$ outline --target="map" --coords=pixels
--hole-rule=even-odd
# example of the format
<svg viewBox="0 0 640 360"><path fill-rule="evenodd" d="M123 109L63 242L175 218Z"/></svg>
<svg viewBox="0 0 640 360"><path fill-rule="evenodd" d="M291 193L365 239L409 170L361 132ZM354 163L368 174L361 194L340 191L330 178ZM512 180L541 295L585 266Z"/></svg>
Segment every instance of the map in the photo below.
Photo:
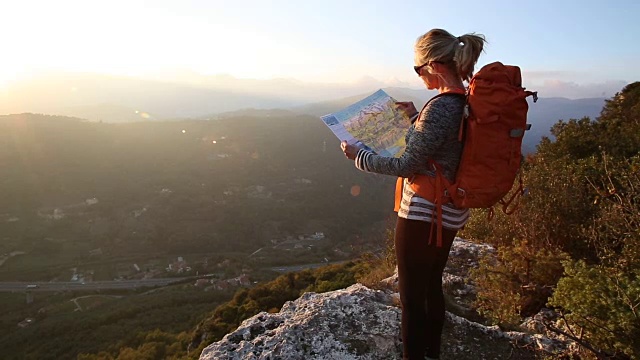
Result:
<svg viewBox="0 0 640 360"><path fill-rule="evenodd" d="M409 118L402 112L397 110L395 104L396 100L389 96L384 90L380 89L371 95L337 112L322 116L321 119L340 140L372 150L381 156L392 157L398 157L403 153L405 146L405 136L408 129L411 125Z"/></svg>

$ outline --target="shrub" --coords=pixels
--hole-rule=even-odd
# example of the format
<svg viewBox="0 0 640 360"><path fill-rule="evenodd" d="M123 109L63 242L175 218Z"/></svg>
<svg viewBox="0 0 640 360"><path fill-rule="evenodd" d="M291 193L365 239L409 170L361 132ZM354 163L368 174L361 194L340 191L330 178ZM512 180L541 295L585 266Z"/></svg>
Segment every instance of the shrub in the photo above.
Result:
<svg viewBox="0 0 640 360"><path fill-rule="evenodd" d="M584 232L592 238L593 245L598 255L598 263L590 264L581 260L565 261L564 266L566 275L561 279L550 303L566 314L568 332L581 335L580 340L601 352L615 356L623 354L632 358L640 358L640 276L640 178L638 171L639 155L626 162L618 162L614 164L605 156L601 176L591 181L596 195L594 203L598 204L598 213L593 222Z"/></svg>
<svg viewBox="0 0 640 360"><path fill-rule="evenodd" d="M471 277L478 287L477 298L475 304L480 314L490 319L493 323L508 327L512 327L520 323L521 316L529 316L535 314L546 302L551 293L552 288L556 283L562 274L562 268L561 261L567 259L567 255L561 251L549 249L539 249L524 240L517 241L511 246L504 246L498 249L497 255L487 255L480 260L479 267L471 272Z"/></svg>
<svg viewBox="0 0 640 360"><path fill-rule="evenodd" d="M640 306L640 272L624 273L614 268L598 265L589 265L582 261L568 261L564 263L566 275L559 282L550 304L559 307L561 312L565 313L567 331L574 335L578 333L581 341L609 355L617 356L621 353L634 358L640 358L640 314L638 310Z"/></svg>

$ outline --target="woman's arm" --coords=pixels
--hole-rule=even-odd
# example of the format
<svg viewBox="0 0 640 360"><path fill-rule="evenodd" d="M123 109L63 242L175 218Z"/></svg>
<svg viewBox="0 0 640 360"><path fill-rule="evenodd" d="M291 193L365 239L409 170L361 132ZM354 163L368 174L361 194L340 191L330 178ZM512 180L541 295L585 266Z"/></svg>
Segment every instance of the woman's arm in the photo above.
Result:
<svg viewBox="0 0 640 360"><path fill-rule="evenodd" d="M408 141L405 151L401 157L397 158L379 156L367 150L360 149L355 157L355 166L362 171L404 177L409 177L415 174L420 170L427 168L426 164L428 160L443 143L446 139L446 135L448 131L450 114L451 109L447 105L448 102L443 97L433 100L424 110L419 118L415 123L415 127Z"/></svg>

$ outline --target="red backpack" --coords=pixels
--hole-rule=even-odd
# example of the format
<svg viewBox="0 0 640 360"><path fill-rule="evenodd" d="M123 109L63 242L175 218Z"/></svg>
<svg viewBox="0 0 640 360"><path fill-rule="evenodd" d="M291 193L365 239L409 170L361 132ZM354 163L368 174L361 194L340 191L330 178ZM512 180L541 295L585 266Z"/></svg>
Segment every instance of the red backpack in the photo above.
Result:
<svg viewBox="0 0 640 360"><path fill-rule="evenodd" d="M532 95L535 103L538 93L525 90L521 85L521 72L517 66L504 65L498 61L482 67L472 78L467 91L465 115L461 122L459 140L464 142L461 159L454 183L450 183L442 174L441 169L437 163L431 162L436 171L436 176L417 175L410 179L411 188L420 196L434 203L436 207L438 230L438 246L441 246L442 204L452 202L455 206L463 208L491 208L498 203L502 203L504 213L512 213L507 207L524 192L521 180L519 188L508 200L503 199L511 189L518 173L522 160L521 147L524 132L531 126L526 123L528 107L526 97ZM402 182L400 177L396 191L396 211L398 211L402 195Z"/></svg>

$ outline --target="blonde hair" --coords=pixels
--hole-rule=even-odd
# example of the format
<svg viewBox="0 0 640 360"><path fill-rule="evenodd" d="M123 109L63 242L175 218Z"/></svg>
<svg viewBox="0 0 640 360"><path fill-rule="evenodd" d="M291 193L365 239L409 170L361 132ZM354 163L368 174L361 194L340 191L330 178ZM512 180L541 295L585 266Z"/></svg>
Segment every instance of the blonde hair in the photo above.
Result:
<svg viewBox="0 0 640 360"><path fill-rule="evenodd" d="M450 69L456 73L464 81L469 81L473 74L475 65L482 51L486 41L484 35L472 33L457 37L442 29L433 29L418 38L414 47L415 55L416 65L420 65L435 61L450 64Z"/></svg>

